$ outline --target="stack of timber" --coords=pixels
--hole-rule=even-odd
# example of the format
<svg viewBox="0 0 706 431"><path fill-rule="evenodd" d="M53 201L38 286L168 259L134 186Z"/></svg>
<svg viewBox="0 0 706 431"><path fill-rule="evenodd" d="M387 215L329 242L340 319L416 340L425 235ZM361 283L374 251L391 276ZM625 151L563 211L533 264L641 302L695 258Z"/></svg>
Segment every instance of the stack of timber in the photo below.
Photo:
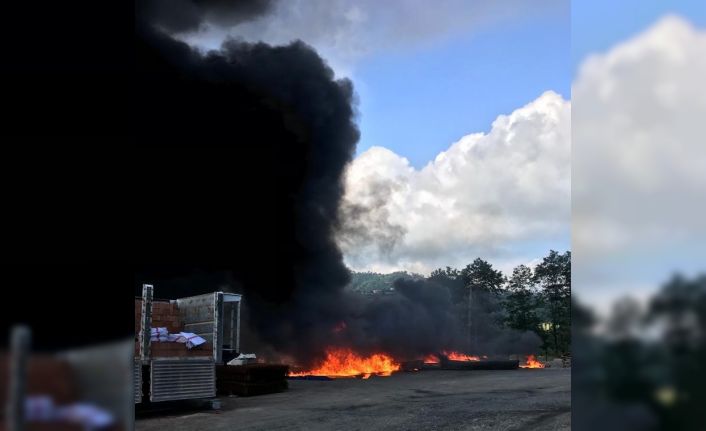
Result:
<svg viewBox="0 0 706 431"><path fill-rule="evenodd" d="M286 379L289 369L288 365L270 364L247 364L245 365L216 365L217 390L220 395L226 395L249 396L273 393L284 391L289 387Z"/></svg>
<svg viewBox="0 0 706 431"><path fill-rule="evenodd" d="M452 370L506 370L517 369L519 366L519 360L491 360L469 361L442 360L441 363L441 369Z"/></svg>

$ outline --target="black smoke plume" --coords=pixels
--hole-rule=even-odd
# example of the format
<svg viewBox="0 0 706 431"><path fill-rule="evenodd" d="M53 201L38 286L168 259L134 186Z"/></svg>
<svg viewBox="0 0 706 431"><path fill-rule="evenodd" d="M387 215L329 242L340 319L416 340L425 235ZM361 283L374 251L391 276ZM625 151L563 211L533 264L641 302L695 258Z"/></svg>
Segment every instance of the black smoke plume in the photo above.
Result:
<svg viewBox="0 0 706 431"><path fill-rule="evenodd" d="M346 303L339 297L349 278L333 234L338 222L338 206L343 192L342 173L354 152L359 133L354 123L353 90L349 80L335 80L333 72L311 47L299 42L280 47L227 40L220 49L203 54L164 32L160 21L151 22L148 15L139 18L136 36L141 98L135 110L140 132L136 175L141 186L137 193L138 243L134 245L134 255L140 263L136 272L136 295L142 282L155 283L157 297L170 298L212 291L226 285L244 292L248 309L248 323L263 341L301 359L320 349L318 331L338 323ZM226 2L193 2L199 5L222 5ZM245 8L246 2L238 2L247 13L261 9Z"/></svg>
<svg viewBox="0 0 706 431"><path fill-rule="evenodd" d="M434 351L464 348L462 324L446 290L427 282L399 281L394 296L367 299L344 291L350 277L334 237L341 228L339 213L343 191L343 174L354 153L359 134L355 124L354 94L351 82L335 79L332 71L313 49L299 41L283 47L227 39L220 49L202 53L169 35L169 31L195 29L228 2L179 0L197 11L184 7L166 11L158 0L149 0L137 22L136 45L139 68L139 100L134 109L140 132L135 154L137 183L135 217L139 220L131 257L137 259L135 294L139 296L142 283L154 283L156 298L175 298L223 289L243 292L245 299L243 347L248 351L272 348L304 365L322 357L327 346L343 345L364 353L384 351L401 358L414 358ZM250 19L266 11L270 2L234 2L239 6L221 14L234 21ZM189 19L174 19L177 11ZM334 331L344 322L346 331Z"/></svg>

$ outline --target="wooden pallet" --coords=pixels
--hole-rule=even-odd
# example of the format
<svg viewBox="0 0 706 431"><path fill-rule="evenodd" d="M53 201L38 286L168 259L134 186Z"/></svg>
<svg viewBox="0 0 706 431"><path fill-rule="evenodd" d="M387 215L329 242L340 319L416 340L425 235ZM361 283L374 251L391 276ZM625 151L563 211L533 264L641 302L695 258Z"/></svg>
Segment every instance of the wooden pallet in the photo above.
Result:
<svg viewBox="0 0 706 431"><path fill-rule="evenodd" d="M219 365L216 366L216 375L218 380L252 383L263 383L275 381L280 381L286 379L289 369L288 365L270 364L248 364L239 366Z"/></svg>

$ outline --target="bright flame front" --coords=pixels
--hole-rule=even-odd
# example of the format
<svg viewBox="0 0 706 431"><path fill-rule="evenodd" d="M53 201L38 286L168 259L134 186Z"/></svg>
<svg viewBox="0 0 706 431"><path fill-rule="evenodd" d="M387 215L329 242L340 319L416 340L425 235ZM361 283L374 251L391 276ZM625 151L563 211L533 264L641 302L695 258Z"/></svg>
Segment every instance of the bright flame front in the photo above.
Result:
<svg viewBox="0 0 706 431"><path fill-rule="evenodd" d="M288 375L293 377L303 376L352 377L362 375L365 380L372 375L387 376L391 375L391 373L400 369L400 364L396 362L389 356L385 354L376 354L366 357L361 356L349 349L341 348L334 348L327 350L326 357L322 364L315 368L304 372L293 372Z"/></svg>
<svg viewBox="0 0 706 431"><path fill-rule="evenodd" d="M450 360L457 361L479 361L482 359L478 356L469 355L454 351L444 351L443 355ZM440 359L437 354L428 354L423 360L425 364L440 364ZM483 358L485 359L488 357L484 356Z"/></svg>
<svg viewBox="0 0 706 431"><path fill-rule="evenodd" d="M444 352L445 356L446 355L449 360L460 361L480 361L480 358L477 356L472 356L457 352Z"/></svg>
<svg viewBox="0 0 706 431"><path fill-rule="evenodd" d="M545 366L541 362L537 361L534 355L529 355L527 359L526 364L522 365L520 365L520 368L544 368Z"/></svg>

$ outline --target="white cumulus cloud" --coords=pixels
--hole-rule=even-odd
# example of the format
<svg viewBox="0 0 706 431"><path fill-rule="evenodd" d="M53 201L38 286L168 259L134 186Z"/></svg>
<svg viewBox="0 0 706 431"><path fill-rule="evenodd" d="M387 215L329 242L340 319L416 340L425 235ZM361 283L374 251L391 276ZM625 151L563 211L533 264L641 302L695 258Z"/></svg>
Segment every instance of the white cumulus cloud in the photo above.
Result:
<svg viewBox="0 0 706 431"><path fill-rule="evenodd" d="M478 256L488 258L506 271L514 264L527 263L538 256L521 255L527 244L553 240L568 235L570 219L570 126L571 104L556 93L548 91L535 100L510 114L497 117L488 133L475 133L464 136L420 170L413 168L405 158L383 147L373 147L357 157L348 169L343 210L344 225L338 238L348 265L357 270L387 271L400 269L425 273L439 266L462 266Z"/></svg>
<svg viewBox="0 0 706 431"><path fill-rule="evenodd" d="M703 216L706 206L706 145L704 140L703 125L706 114L706 32L696 28L684 19L676 16L666 16L635 37L617 44L605 53L593 55L584 61L573 84L573 233L575 281L579 295L621 295L650 281L655 286L667 278L671 270L684 269L701 245L706 232Z"/></svg>

